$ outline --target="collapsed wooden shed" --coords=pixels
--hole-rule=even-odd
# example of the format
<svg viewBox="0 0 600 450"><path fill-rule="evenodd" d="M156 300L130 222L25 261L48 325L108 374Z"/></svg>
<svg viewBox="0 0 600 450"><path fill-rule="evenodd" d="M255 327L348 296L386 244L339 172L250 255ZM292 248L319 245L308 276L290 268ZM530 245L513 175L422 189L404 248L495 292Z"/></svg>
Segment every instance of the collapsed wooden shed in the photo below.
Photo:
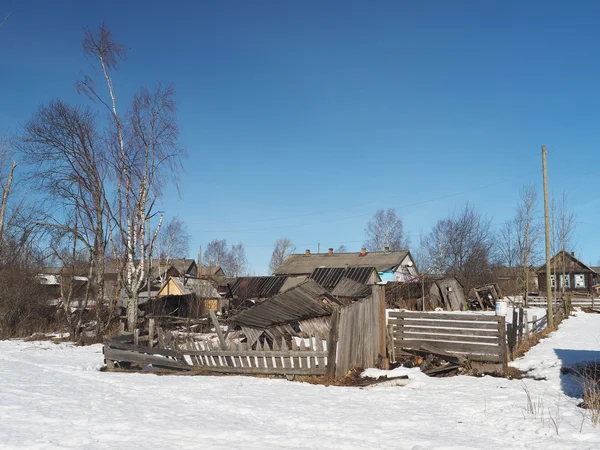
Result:
<svg viewBox="0 0 600 450"><path fill-rule="evenodd" d="M398 308L415 311L434 310L439 308L450 311L457 311L466 309L466 299L463 287L457 279L452 277L442 278L430 278L423 280L417 280L410 282L388 282L385 286L385 296L388 307L393 308ZM423 300L423 293L425 297Z"/></svg>
<svg viewBox="0 0 600 450"><path fill-rule="evenodd" d="M303 331L309 334L316 329L326 332L328 319L334 305L341 305L340 301L330 294L313 280L307 279L301 283L260 303L228 319L230 325L239 326L249 342L254 344L264 332L271 340L276 340L286 335L294 336Z"/></svg>

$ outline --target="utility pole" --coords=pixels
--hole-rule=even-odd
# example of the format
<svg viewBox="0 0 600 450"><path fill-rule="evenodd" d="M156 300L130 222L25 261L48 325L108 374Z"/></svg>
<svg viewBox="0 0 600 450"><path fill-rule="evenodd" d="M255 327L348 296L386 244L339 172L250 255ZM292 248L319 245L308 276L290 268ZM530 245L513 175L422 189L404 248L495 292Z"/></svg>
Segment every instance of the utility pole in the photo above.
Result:
<svg viewBox="0 0 600 450"><path fill-rule="evenodd" d="M551 260L551 246L550 227L549 212L548 189L547 173L546 154L546 149L545 145L542 145L542 154L543 176L544 200L545 230L546 258L546 280L547 302L547 324L550 329L553 328L553 313L552 309L553 305L552 298L551 271L550 258Z"/></svg>

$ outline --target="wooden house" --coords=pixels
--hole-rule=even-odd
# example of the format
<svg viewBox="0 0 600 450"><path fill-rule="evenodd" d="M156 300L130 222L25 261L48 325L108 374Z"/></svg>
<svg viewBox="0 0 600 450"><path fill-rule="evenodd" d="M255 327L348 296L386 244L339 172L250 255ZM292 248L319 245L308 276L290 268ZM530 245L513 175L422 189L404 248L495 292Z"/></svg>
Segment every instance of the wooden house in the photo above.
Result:
<svg viewBox="0 0 600 450"><path fill-rule="evenodd" d="M146 308L148 314L155 315L175 315L173 316L196 318L205 317L209 311L221 311L227 306L225 300L220 296L215 287L210 281L191 278L169 277L159 290L156 296L156 299L152 300Z"/></svg>
<svg viewBox="0 0 600 450"><path fill-rule="evenodd" d="M375 267L382 282L393 281L408 281L416 277L418 273L413 258L408 250L396 251L385 250L378 252L367 252L364 247L361 252L347 253L335 253L331 247L327 253L313 254L307 249L304 254L293 254L288 257L279 268L275 270L274 275L278 276L307 277L311 275L316 268L371 267Z"/></svg>
<svg viewBox="0 0 600 450"><path fill-rule="evenodd" d="M594 291L593 287L599 283L599 273L593 268L588 266L574 256L574 252L561 251L551 258L551 282L552 288L562 291L563 289L568 292L593 293ZM537 273L538 283L540 290L545 292L546 284L546 268L545 264L538 268Z"/></svg>

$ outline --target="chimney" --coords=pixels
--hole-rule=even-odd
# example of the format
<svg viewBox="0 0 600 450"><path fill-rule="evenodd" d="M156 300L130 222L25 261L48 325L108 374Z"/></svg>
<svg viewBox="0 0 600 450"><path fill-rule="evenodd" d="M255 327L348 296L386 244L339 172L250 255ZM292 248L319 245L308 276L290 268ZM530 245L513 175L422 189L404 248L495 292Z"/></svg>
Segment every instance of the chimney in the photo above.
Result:
<svg viewBox="0 0 600 450"><path fill-rule="evenodd" d="M574 258L575 254L574 251L572 251L570 252L571 256L573 256Z"/></svg>
<svg viewBox="0 0 600 450"><path fill-rule="evenodd" d="M391 252L390 251L390 247L389 246L385 246L384 248L384 252L387 253Z"/></svg>
<svg viewBox="0 0 600 450"><path fill-rule="evenodd" d="M305 256L310 256L311 254L309 249L306 249L305 252Z"/></svg>
<svg viewBox="0 0 600 450"><path fill-rule="evenodd" d="M365 256L366 254L366 248L361 248L361 252L359 256Z"/></svg>
<svg viewBox="0 0 600 450"><path fill-rule="evenodd" d="M333 254L333 248L329 248L328 250L328 254L331 255Z"/></svg>

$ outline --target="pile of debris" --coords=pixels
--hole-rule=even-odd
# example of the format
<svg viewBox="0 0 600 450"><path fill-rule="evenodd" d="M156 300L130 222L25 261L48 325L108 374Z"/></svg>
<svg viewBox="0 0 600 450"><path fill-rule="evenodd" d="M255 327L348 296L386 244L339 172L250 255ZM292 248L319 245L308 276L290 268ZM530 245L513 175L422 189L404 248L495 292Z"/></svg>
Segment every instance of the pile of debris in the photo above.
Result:
<svg viewBox="0 0 600 450"><path fill-rule="evenodd" d="M472 367L469 360L463 356L446 352L428 344L422 344L419 349L412 350L404 350L401 352L396 351L396 362L395 367L401 366L409 368L419 367L423 373L429 376L444 377L452 376L461 374L466 375L479 375L478 370Z"/></svg>

